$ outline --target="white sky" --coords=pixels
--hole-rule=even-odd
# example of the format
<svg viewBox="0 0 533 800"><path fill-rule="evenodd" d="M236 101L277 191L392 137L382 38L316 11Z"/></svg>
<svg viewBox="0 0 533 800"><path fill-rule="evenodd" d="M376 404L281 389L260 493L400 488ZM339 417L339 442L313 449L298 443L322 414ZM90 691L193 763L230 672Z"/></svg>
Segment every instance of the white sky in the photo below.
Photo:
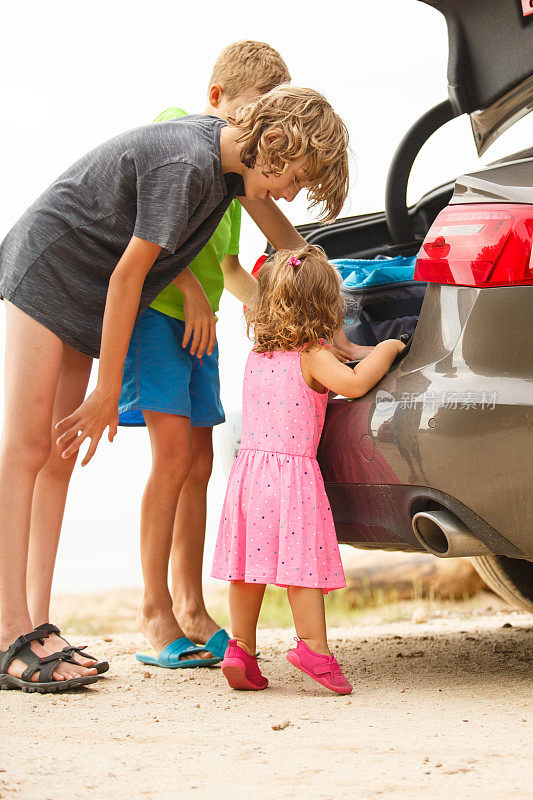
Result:
<svg viewBox="0 0 533 800"><path fill-rule="evenodd" d="M56 176L85 152L123 130L150 122L161 110L174 105L201 112L212 65L223 45L242 38L265 40L282 52L295 83L322 90L347 123L357 166L345 215L382 210L386 175L394 150L411 124L430 107L446 98L447 35L444 20L437 11L416 0L339 0L333 3L272 0L268 3L204 1L200 3L126 0L94 0L89 4L56 0L46 3L29 0L2 6L3 43L0 52L1 95L3 116L0 167L0 238ZM149 451L145 431L121 429L113 446L104 443L88 467L74 471L56 575L56 590L83 591L140 584L138 553L138 511L143 484L149 469ZM432 137L415 163L407 199L413 203L428 189L479 165L467 118L452 121ZM239 400L243 362L250 346L243 334L241 306L225 293L219 317L223 401L227 410ZM532 144L533 115L508 132L486 153L484 163ZM226 481L215 452L215 471L209 488L208 563ZM264 239L250 220L244 220L240 260L249 269L264 249ZM308 220L304 197L281 207L295 225ZM3 311L0 307L1 336L3 341Z"/></svg>

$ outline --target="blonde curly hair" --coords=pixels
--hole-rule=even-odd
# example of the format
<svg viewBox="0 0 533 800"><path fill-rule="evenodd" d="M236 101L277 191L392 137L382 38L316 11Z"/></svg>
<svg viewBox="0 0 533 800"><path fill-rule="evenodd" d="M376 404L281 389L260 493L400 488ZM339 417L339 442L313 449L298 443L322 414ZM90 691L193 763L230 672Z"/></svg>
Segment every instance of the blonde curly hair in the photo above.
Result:
<svg viewBox="0 0 533 800"><path fill-rule="evenodd" d="M258 291L254 301L247 309L245 314L247 333L250 339L253 326L254 352L271 352L279 350L296 350L300 348L305 351L329 341L342 326L344 305L340 292L340 279L338 271L328 261L322 248L312 245L306 245L296 250L281 250L267 260L258 273Z"/></svg>
<svg viewBox="0 0 533 800"><path fill-rule="evenodd" d="M295 87L283 83L251 103L236 110L234 114L228 117L228 122L241 130L236 141L241 144L241 162L252 169L258 160L263 166L263 174L283 175L290 163L302 158L307 159L306 178L310 208L321 205L324 222L332 221L339 215L347 196L349 184L348 149L349 136L346 126L321 94L311 89ZM268 136L274 132L278 133L277 137Z"/></svg>

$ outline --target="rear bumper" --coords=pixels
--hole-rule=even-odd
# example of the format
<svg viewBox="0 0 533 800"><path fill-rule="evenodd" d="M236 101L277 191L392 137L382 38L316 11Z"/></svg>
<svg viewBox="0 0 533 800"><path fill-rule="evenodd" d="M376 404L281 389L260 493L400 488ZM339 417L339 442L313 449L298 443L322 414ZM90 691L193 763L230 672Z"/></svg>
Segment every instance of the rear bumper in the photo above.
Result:
<svg viewBox="0 0 533 800"><path fill-rule="evenodd" d="M424 486L381 485L375 484L332 484L326 482L326 490L330 501L339 542L366 548L425 552L413 532L411 521L414 514L429 507L439 506L448 510L461 520L472 533L485 543L492 553L513 558L524 558L528 555L516 547L470 509L455 498L443 492Z"/></svg>

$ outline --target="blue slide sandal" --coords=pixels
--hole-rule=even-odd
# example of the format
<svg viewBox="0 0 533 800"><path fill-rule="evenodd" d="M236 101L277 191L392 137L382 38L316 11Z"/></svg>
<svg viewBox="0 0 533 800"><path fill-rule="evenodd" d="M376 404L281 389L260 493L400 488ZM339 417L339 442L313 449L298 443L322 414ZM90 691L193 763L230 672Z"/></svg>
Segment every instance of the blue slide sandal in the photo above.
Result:
<svg viewBox="0 0 533 800"><path fill-rule="evenodd" d="M191 640L186 637L181 637L169 644L157 655L154 650L148 650L135 653L135 658L143 664L148 665L171 669L185 668L204 667L215 665L223 659L219 656L213 653L214 658L190 659L186 659L182 657L186 654L192 654L204 651L213 652L206 646L197 646Z"/></svg>
<svg viewBox="0 0 533 800"><path fill-rule="evenodd" d="M221 628L212 635L205 644L205 650L217 656L223 660L230 638L226 630ZM257 651L256 656L257 657L261 654Z"/></svg>
<svg viewBox="0 0 533 800"><path fill-rule="evenodd" d="M224 658L224 655L228 645L230 638L225 629L221 628L212 635L205 644L205 650L222 659Z"/></svg>

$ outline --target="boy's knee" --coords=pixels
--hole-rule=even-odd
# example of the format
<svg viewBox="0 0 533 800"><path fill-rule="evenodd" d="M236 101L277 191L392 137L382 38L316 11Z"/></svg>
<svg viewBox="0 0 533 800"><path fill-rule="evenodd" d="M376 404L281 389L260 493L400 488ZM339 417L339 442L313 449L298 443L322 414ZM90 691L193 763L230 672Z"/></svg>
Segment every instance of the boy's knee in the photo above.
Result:
<svg viewBox="0 0 533 800"><path fill-rule="evenodd" d="M52 442L48 458L43 468L50 477L57 481L64 480L69 481L77 459L77 453L66 459L62 458L62 452L55 442Z"/></svg>
<svg viewBox="0 0 533 800"><path fill-rule="evenodd" d="M2 443L3 454L13 466L15 468L38 473L46 463L50 455L52 444L50 436L35 437L27 436L22 431L19 437L8 436Z"/></svg>
<svg viewBox="0 0 533 800"><path fill-rule="evenodd" d="M172 445L167 448L160 448L153 460L153 470L157 472L175 480L185 480L190 472L192 464L192 451L185 449L179 450Z"/></svg>
<svg viewBox="0 0 533 800"><path fill-rule="evenodd" d="M192 464L188 476L188 480L207 484L211 476L213 463L213 456L212 451L208 454L195 455L192 460Z"/></svg>

